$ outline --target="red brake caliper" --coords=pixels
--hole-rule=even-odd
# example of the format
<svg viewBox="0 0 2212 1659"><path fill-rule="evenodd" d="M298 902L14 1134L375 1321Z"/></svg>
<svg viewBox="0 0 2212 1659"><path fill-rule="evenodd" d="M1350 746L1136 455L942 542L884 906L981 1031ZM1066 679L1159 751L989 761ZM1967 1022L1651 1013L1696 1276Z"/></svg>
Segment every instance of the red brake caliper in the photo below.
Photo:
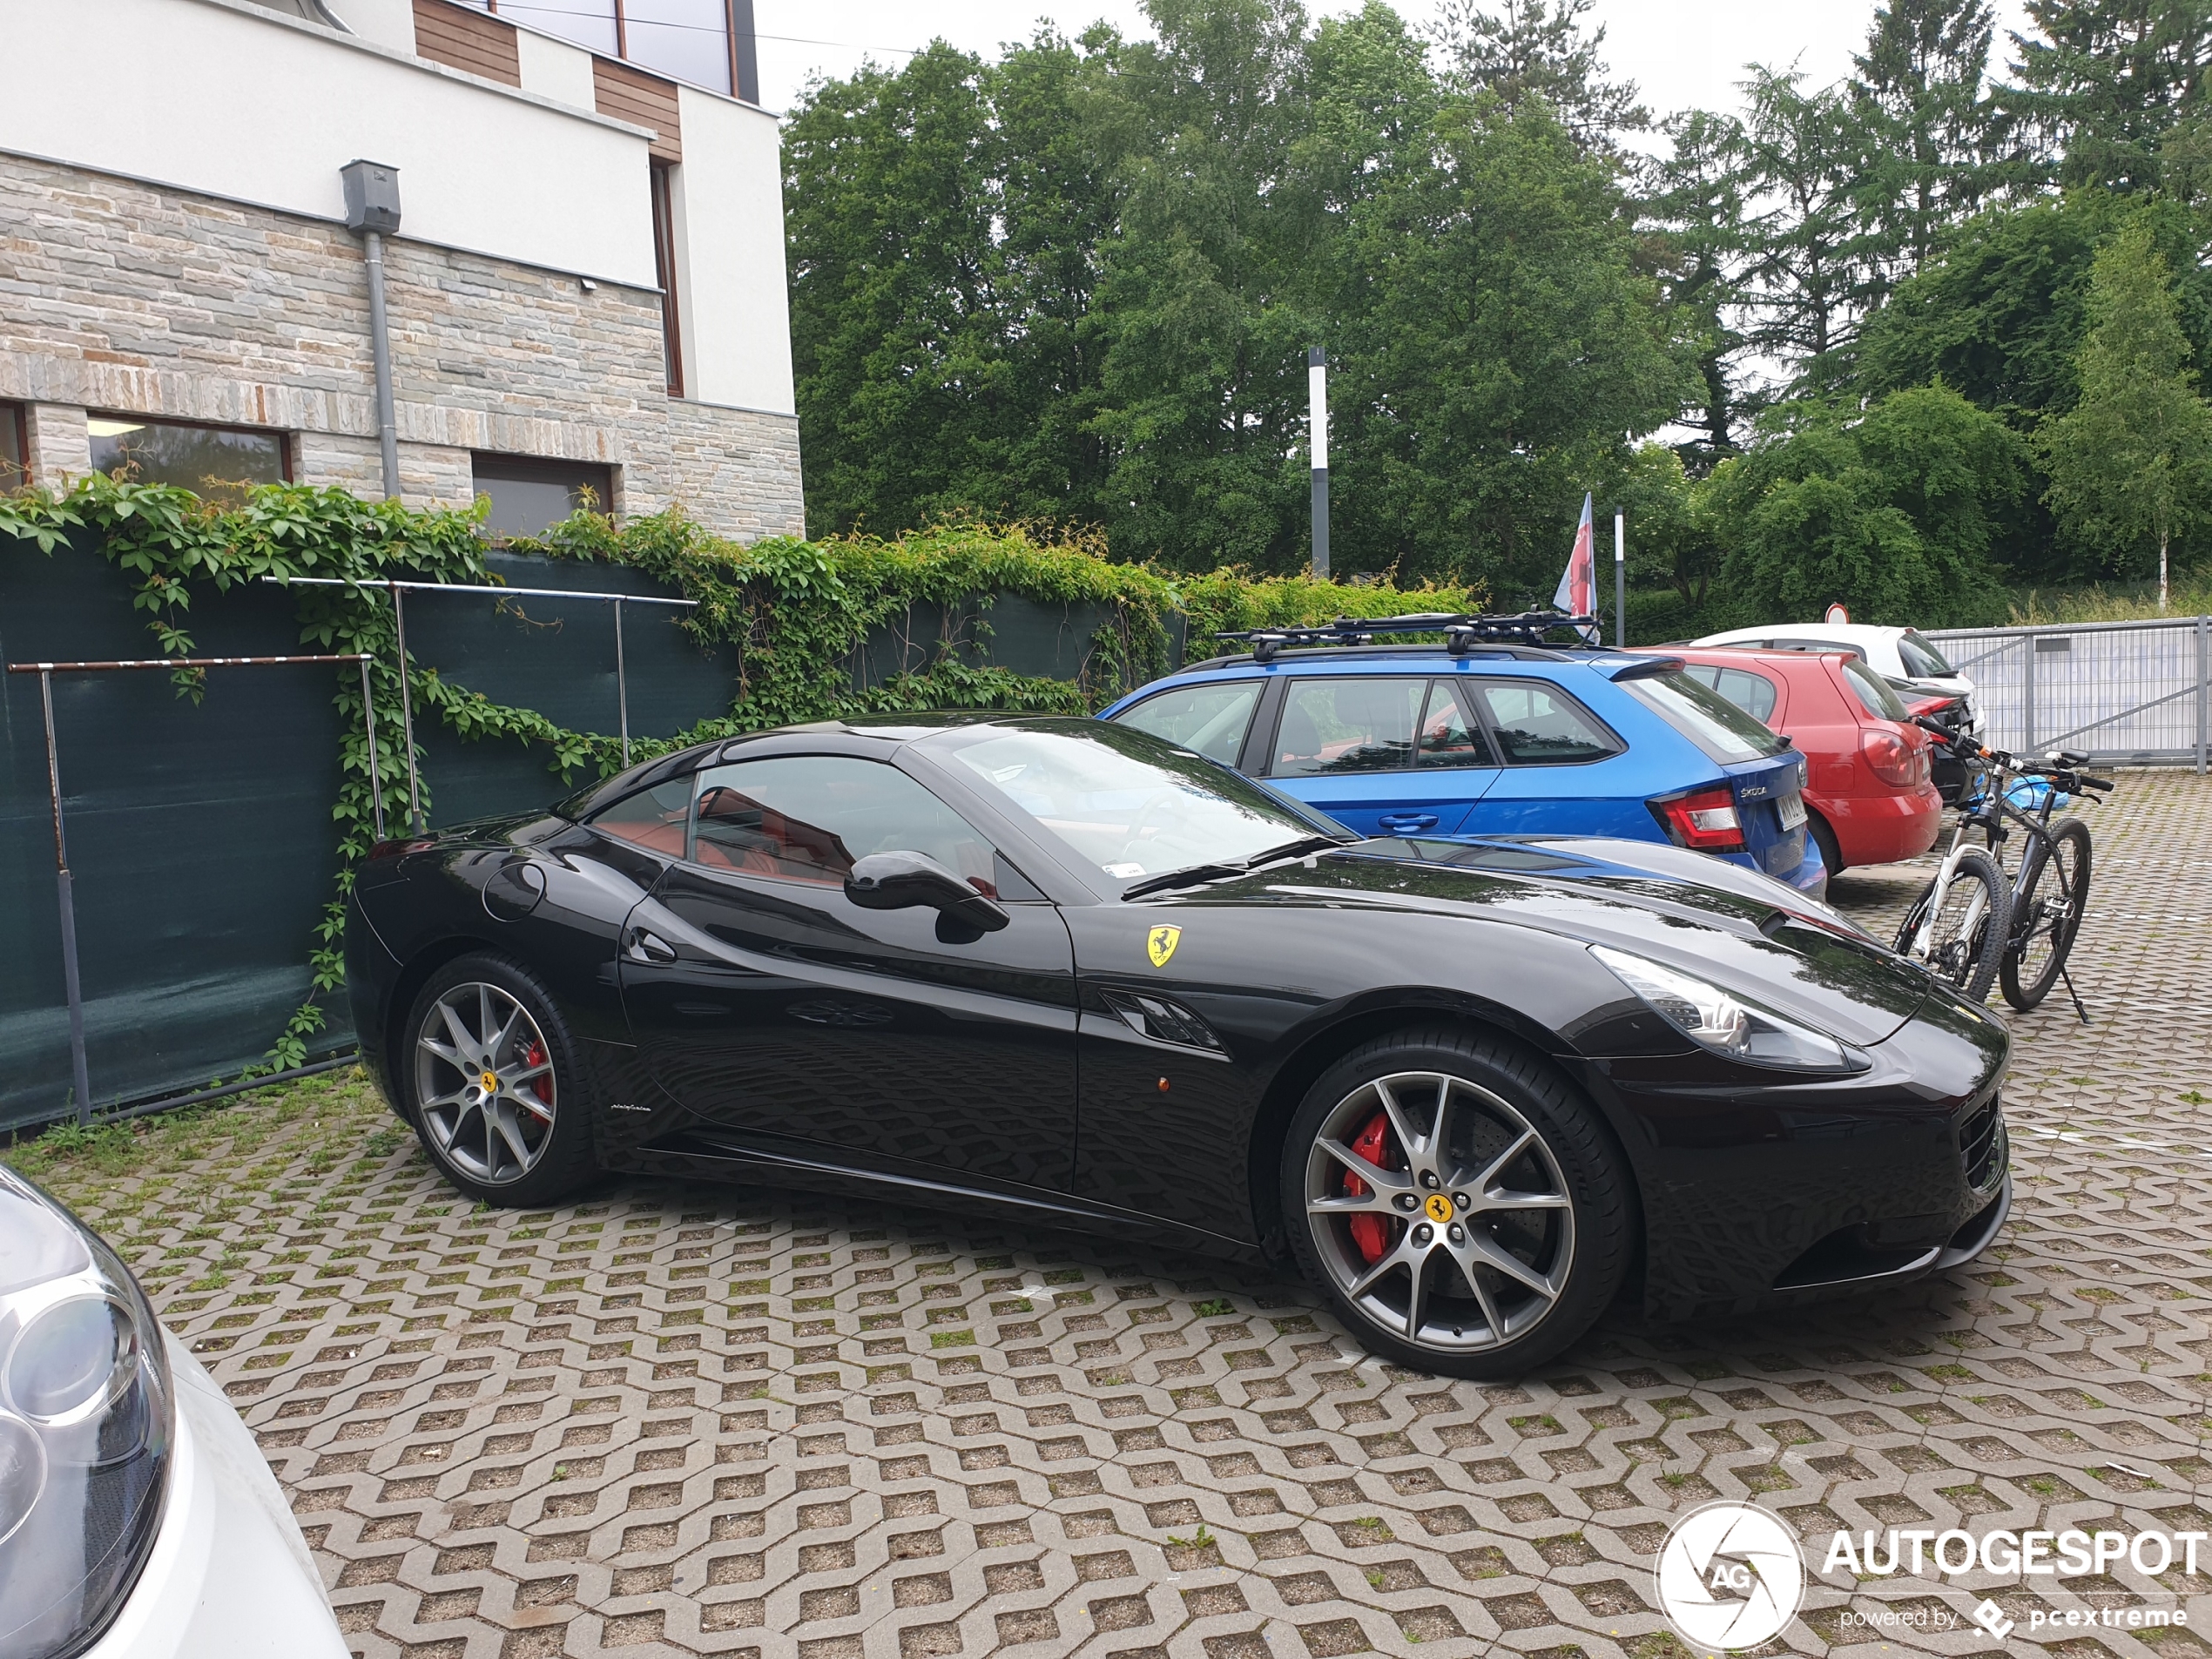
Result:
<svg viewBox="0 0 2212 1659"><path fill-rule="evenodd" d="M530 1087L541 1102L550 1105L552 1100L552 1078L550 1071L530 1080ZM547 1053L543 1042L533 1040L523 1055L525 1067L534 1068L544 1065L547 1061Z"/></svg>
<svg viewBox="0 0 2212 1659"><path fill-rule="evenodd" d="M1388 1217L1372 1213L1359 1213L1349 1217L1349 1228L1353 1243L1369 1264L1379 1260L1389 1247L1390 1225ZM1352 1150L1377 1168L1386 1168L1388 1127L1386 1115L1378 1111L1352 1144ZM1364 1197L1369 1187L1361 1178L1347 1170L1344 1175L1343 1191L1346 1197Z"/></svg>

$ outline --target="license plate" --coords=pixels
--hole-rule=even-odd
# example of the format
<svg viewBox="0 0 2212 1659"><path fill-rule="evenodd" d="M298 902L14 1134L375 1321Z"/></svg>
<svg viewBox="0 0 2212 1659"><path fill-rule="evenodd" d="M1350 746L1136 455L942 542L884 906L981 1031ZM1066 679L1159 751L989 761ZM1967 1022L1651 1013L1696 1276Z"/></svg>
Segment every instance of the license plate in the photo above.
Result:
<svg viewBox="0 0 2212 1659"><path fill-rule="evenodd" d="M1801 795L1793 793L1778 799L1777 804L1782 827L1785 833L1801 828L1806 822L1807 813Z"/></svg>

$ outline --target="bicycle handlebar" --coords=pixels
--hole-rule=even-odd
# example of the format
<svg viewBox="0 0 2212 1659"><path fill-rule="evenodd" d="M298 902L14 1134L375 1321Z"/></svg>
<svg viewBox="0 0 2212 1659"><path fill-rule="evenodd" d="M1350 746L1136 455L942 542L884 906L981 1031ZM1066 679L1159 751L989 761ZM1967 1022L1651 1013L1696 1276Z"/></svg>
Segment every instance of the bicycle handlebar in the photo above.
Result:
<svg viewBox="0 0 2212 1659"><path fill-rule="evenodd" d="M2006 752L1987 748L1965 732L1948 726L1928 715L1911 716L1911 723L1932 734L1952 754L1963 759L1982 759L2003 770L2026 775L2044 777L2066 792L2111 791L2115 786L2113 780L2091 776L2074 770L2090 758L2084 752L2061 751L2046 760L2022 760Z"/></svg>

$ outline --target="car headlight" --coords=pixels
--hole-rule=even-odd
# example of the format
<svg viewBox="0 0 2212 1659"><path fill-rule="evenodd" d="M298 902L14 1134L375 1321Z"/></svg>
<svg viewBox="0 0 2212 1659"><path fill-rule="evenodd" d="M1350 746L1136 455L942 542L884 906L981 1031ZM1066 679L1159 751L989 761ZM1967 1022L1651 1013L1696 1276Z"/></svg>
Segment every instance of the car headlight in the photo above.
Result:
<svg viewBox="0 0 2212 1659"><path fill-rule="evenodd" d="M1840 1071L1860 1069L1868 1062L1836 1040L1700 979L1622 951L1592 944L1589 952L1650 1008L1690 1039L1709 1050L1750 1064L1806 1070Z"/></svg>
<svg viewBox="0 0 2212 1659"><path fill-rule="evenodd" d="M71 1659L97 1642L127 1598L153 1544L162 1511L174 1424L172 1384L158 1322L141 1289L108 1246L33 1183L0 1167L0 1651L15 1659Z"/></svg>

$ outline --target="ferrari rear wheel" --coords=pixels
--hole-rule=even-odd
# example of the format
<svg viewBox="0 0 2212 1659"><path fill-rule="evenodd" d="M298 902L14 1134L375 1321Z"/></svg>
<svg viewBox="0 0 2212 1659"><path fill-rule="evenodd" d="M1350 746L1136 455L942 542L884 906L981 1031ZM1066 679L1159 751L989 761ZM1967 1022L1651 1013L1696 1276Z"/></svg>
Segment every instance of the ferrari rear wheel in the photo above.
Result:
<svg viewBox="0 0 2212 1659"><path fill-rule="evenodd" d="M1617 1291L1631 1254L1633 1208L1622 1158L1592 1109L1538 1060L1512 1044L1462 1032L1439 1029L1384 1039L1353 1052L1318 1080L1294 1118L1283 1169L1283 1201L1295 1254L1365 1345L1386 1357L1426 1371L1480 1379L1516 1376L1561 1351L1588 1328Z"/></svg>
<svg viewBox="0 0 2212 1659"><path fill-rule="evenodd" d="M506 1206L544 1203L570 1190L589 1174L590 1136L568 1034L549 995L531 974L505 958L475 954L448 964L432 977L418 996L407 1024L400 1067L413 1120L425 1150L451 1183L474 1198Z"/></svg>

